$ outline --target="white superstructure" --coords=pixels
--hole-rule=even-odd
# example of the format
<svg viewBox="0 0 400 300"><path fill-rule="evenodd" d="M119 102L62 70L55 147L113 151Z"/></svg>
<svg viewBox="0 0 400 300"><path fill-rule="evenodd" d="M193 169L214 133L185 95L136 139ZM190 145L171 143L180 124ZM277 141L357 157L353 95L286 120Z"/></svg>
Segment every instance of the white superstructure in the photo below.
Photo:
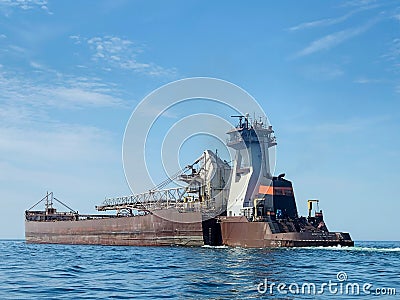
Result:
<svg viewBox="0 0 400 300"><path fill-rule="evenodd" d="M253 206L253 201L258 195L260 185L265 186L270 186L272 178L269 160L269 153L268 149L276 145L276 141L273 133L272 126L266 126L260 121L254 121L250 123L248 114L245 116L239 116L239 125L235 128L228 132L229 138L227 145L236 150L236 153L231 177L229 197L227 207L227 216L235 216L251 214Z"/></svg>

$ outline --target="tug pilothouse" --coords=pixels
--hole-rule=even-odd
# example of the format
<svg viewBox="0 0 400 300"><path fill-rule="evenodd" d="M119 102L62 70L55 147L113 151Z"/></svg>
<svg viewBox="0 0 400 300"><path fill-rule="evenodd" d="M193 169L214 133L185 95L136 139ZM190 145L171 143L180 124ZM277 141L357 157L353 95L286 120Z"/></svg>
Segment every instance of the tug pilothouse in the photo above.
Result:
<svg viewBox="0 0 400 300"><path fill-rule="evenodd" d="M236 150L230 187L230 191L227 209L228 216L238 216L251 214L253 207L253 201L258 195L258 189L262 186L271 186L272 182L272 176L270 170L269 153L268 149L276 145L276 141L273 133L272 126L267 126L261 121L254 120L251 124L248 113L246 116L232 116L240 118L238 126L227 133L229 137L226 145Z"/></svg>

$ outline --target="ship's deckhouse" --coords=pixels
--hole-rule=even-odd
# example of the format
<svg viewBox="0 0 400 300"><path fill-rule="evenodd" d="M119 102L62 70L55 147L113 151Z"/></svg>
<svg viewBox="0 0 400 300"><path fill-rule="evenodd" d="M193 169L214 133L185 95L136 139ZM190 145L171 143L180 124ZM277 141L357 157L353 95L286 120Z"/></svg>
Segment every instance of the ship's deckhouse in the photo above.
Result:
<svg viewBox="0 0 400 300"><path fill-rule="evenodd" d="M228 216L246 215L253 206L253 200L257 197L260 186L271 186L272 182L272 177L270 168L269 155L268 149L276 145L276 140L273 134L272 126L266 126L263 122L255 120L250 122L248 114L245 116L235 116L239 118L239 125L228 132L229 138L226 145L236 150L235 159L233 167L227 211Z"/></svg>

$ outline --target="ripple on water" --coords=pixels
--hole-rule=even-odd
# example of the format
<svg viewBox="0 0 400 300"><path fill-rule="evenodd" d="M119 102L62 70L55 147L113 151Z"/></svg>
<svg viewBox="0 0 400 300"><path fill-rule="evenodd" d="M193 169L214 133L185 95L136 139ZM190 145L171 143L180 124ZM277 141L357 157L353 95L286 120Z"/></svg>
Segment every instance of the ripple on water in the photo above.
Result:
<svg viewBox="0 0 400 300"><path fill-rule="evenodd" d="M0 299L58 298L67 299L99 299L103 298L116 299L148 298L189 299L239 299L258 298L257 285L265 279L275 283L294 283L312 282L321 283L336 279L336 274L341 271L346 272L349 282L370 282L381 287L399 287L400 242L358 242L355 247L256 249L217 247L182 248L178 247L118 247L51 245L28 245L21 241L0 241L0 249L2 256L0 263ZM274 297L268 294L268 298L283 299L297 299L302 297L283 296L275 293ZM333 298L328 295L320 295L318 299Z"/></svg>

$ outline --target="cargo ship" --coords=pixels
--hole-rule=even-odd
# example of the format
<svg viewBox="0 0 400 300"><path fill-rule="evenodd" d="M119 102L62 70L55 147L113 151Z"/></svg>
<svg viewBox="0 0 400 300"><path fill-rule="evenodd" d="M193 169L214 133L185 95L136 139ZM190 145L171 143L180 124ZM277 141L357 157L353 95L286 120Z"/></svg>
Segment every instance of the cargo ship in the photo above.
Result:
<svg viewBox="0 0 400 300"><path fill-rule="evenodd" d="M95 207L98 213L94 214L80 214L58 199L50 192L32 207L25 211L25 235L27 243L46 243L145 246L201 246L205 245L260 248L271 247L342 246L353 246L354 243L348 232L332 232L328 230L322 211L318 208L319 200L307 200L308 216L299 216L297 209L292 183L285 178L285 173L274 177L270 171L269 149L277 145L272 127L257 120L251 120L247 114L243 116L232 116L238 118L238 125L227 132L229 136L226 145L232 149L235 155L233 161L229 163L219 157L217 151L205 150L199 158L185 168L147 192L126 196L105 199L103 203ZM180 181L183 185L165 188L176 180ZM64 211L58 211L53 204L65 207ZM44 203L44 210L36 210L37 205Z"/></svg>

